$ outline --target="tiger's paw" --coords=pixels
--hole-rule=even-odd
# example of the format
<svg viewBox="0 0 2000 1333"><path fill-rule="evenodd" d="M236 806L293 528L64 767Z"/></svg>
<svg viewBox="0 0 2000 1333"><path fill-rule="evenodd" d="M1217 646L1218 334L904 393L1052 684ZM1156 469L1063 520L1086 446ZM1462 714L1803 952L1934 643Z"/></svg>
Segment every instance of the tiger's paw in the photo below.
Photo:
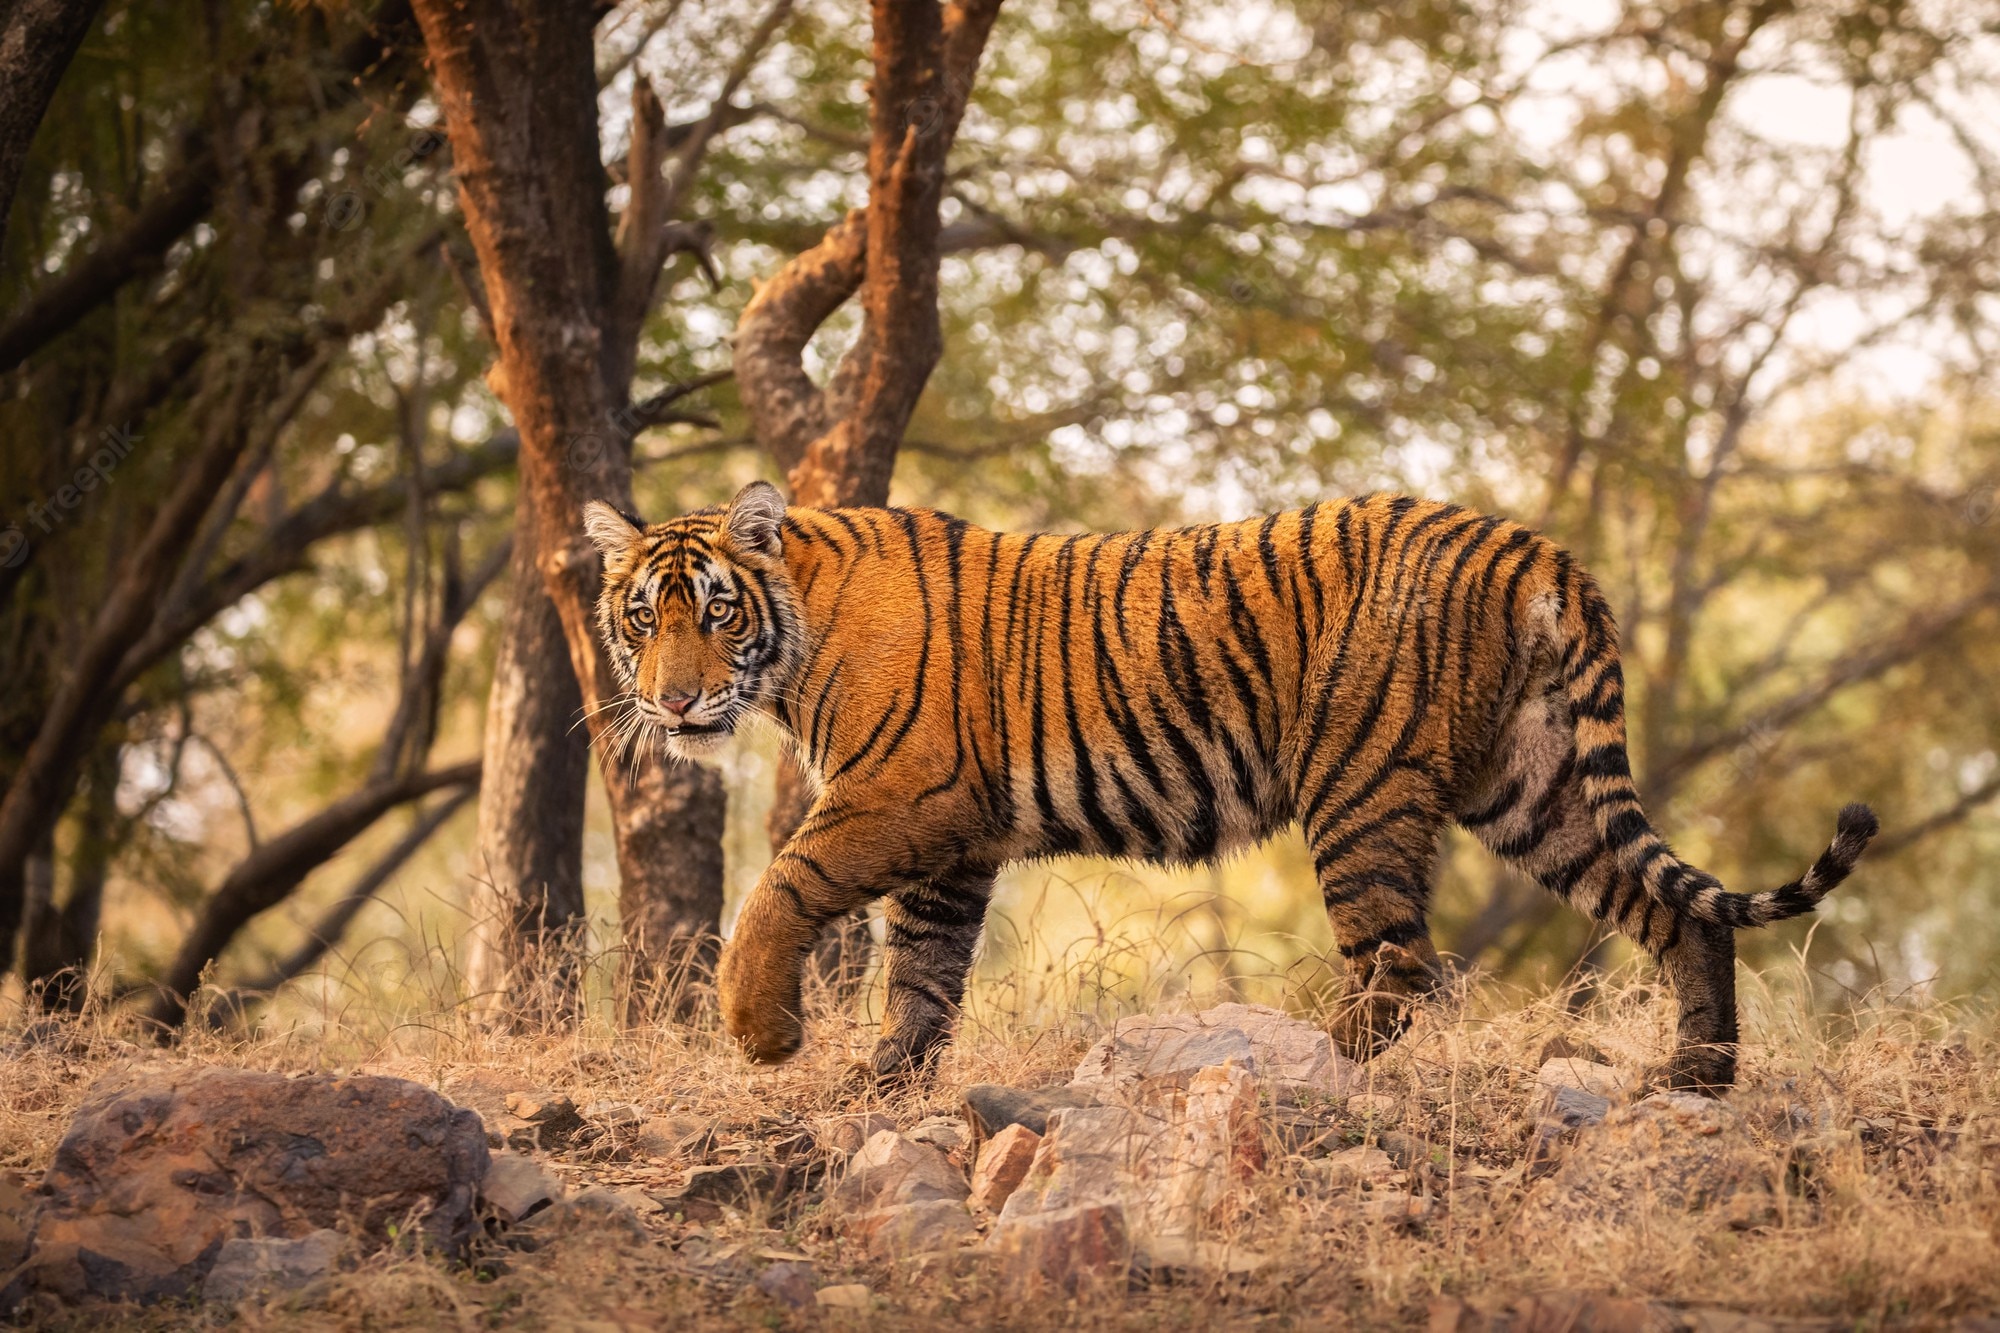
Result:
<svg viewBox="0 0 2000 1333"><path fill-rule="evenodd" d="M1733 1053L1698 1047L1679 1049L1669 1061L1646 1070L1641 1086L1648 1093L1662 1091L1685 1091L1712 1098L1720 1098L1732 1090L1735 1079L1735 1058Z"/></svg>

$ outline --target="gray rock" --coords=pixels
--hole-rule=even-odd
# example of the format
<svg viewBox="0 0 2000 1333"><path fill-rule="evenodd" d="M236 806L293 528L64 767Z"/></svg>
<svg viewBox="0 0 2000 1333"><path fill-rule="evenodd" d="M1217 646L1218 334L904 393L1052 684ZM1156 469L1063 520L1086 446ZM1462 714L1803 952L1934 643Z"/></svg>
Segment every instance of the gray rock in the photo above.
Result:
<svg viewBox="0 0 2000 1333"><path fill-rule="evenodd" d="M1095 1284L1124 1284L1131 1269L1133 1249L1122 1205L1099 1203L1080 1205L1037 1214L996 1231L990 1243L1008 1281L1029 1293L1048 1288L1071 1294Z"/></svg>
<svg viewBox="0 0 2000 1333"><path fill-rule="evenodd" d="M1020 1124L1039 1136L1046 1133L1049 1115L1056 1110L1097 1105L1099 1099L1092 1090L1071 1086L1031 1090L1001 1085L978 1084L965 1091L962 1112L977 1141L983 1141L1010 1125Z"/></svg>
<svg viewBox="0 0 2000 1333"><path fill-rule="evenodd" d="M772 1264L761 1272L752 1284L757 1290L778 1303L792 1309L802 1309L816 1305L817 1275L811 1264L795 1261L784 1261Z"/></svg>
<svg viewBox="0 0 2000 1333"><path fill-rule="evenodd" d="M1530 1178L1546 1175L1553 1171L1563 1151L1576 1140L1579 1130L1603 1123L1612 1108L1609 1099L1574 1087L1556 1086L1548 1090L1543 1101L1527 1155L1527 1167Z"/></svg>
<svg viewBox="0 0 2000 1333"><path fill-rule="evenodd" d="M564 1193L561 1182L533 1159L502 1151L494 1155L480 1189L480 1197L504 1225L515 1225L561 1199Z"/></svg>
<svg viewBox="0 0 2000 1333"><path fill-rule="evenodd" d="M963 1201L969 1193L967 1181L935 1148L912 1141L892 1131L882 1131L872 1136L850 1162L832 1197L838 1206L852 1214L904 1204L936 1200Z"/></svg>
<svg viewBox="0 0 2000 1333"><path fill-rule="evenodd" d="M1073 1075L1072 1086L1115 1092L1141 1082L1184 1081L1205 1068L1232 1063L1257 1076L1285 1100L1308 1094L1343 1099L1361 1086L1360 1069L1335 1050L1328 1034L1311 1024L1263 1006L1228 1003L1191 1015L1139 1015L1122 1019L1086 1054Z"/></svg>
<svg viewBox="0 0 2000 1333"><path fill-rule="evenodd" d="M1584 1129L1555 1172L1530 1192L1517 1224L1528 1228L1569 1225L1578 1222L1616 1226L1639 1224L1648 1212L1720 1214L1731 1226L1752 1226L1775 1213L1773 1181L1784 1169L1781 1157L1759 1145L1740 1115L1725 1103L1687 1093L1665 1092L1611 1112L1600 1125Z"/></svg>
<svg viewBox="0 0 2000 1333"><path fill-rule="evenodd" d="M293 1240L266 1237L230 1239L223 1244L200 1290L203 1301L231 1305L250 1297L295 1291L332 1271L344 1241L334 1230L322 1229Z"/></svg>
<svg viewBox="0 0 2000 1333"><path fill-rule="evenodd" d="M651 1196L665 1211L703 1220L715 1220L723 1207L743 1209L759 1198L773 1202L783 1199L791 1184L791 1173L785 1165L765 1162L746 1162L694 1167L690 1170L684 1183L676 1191L652 1192Z"/></svg>
<svg viewBox="0 0 2000 1333"><path fill-rule="evenodd" d="M954 1248L977 1231L966 1205L950 1200L931 1200L883 1208L848 1219L842 1227L847 1237L860 1243L871 1257L884 1260L904 1258Z"/></svg>

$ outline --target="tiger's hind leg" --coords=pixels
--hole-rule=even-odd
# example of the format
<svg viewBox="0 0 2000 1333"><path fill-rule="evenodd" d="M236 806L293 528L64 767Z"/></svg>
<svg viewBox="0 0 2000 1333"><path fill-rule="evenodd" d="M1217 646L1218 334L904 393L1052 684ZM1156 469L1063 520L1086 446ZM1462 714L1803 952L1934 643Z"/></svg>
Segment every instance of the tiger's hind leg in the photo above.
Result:
<svg viewBox="0 0 2000 1333"><path fill-rule="evenodd" d="M1422 765L1392 757L1372 772L1344 757L1330 754L1308 763L1301 801L1305 830L1337 948L1346 961L1348 982L1343 1010L1332 1028L1332 1038L1351 1059L1368 1059L1406 1029L1415 1003L1435 990L1443 979L1439 959L1428 932L1427 913L1439 831L1447 816L1444 799Z"/></svg>
<svg viewBox="0 0 2000 1333"><path fill-rule="evenodd" d="M887 998L882 1035L870 1059L870 1072L878 1084L903 1082L927 1076L950 1037L958 1013L996 875L991 867L963 865L930 881L892 894L885 909Z"/></svg>
<svg viewBox="0 0 2000 1333"><path fill-rule="evenodd" d="M1559 690L1533 690L1516 708L1500 738L1492 771L1467 803L1458 821L1496 854L1522 868L1547 889L1592 918L1611 925L1650 953L1665 971L1679 1008L1676 1049L1669 1063L1649 1076L1650 1083L1716 1093L1734 1082L1737 1035L1733 931L1678 914L1650 897L1640 879L1621 868L1614 854L1604 845L1578 771L1568 704Z"/></svg>

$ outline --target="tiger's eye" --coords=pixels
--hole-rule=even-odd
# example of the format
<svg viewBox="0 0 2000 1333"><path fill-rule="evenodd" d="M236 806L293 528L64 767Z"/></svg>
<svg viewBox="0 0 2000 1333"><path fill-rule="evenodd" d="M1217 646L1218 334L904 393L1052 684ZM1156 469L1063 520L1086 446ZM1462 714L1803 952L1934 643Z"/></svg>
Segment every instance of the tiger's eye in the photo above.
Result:
<svg viewBox="0 0 2000 1333"><path fill-rule="evenodd" d="M643 605L631 609L628 614L628 618L633 626L642 632L650 632L655 623L655 614L651 608Z"/></svg>
<svg viewBox="0 0 2000 1333"><path fill-rule="evenodd" d="M711 601L707 609L708 616L719 624L727 621L733 612L732 604L726 600L718 598Z"/></svg>

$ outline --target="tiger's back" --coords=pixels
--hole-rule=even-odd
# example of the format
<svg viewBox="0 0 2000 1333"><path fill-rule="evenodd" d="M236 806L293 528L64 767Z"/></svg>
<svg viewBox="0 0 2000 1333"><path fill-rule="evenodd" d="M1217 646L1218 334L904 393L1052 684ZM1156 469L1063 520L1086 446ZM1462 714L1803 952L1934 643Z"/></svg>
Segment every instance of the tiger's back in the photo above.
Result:
<svg viewBox="0 0 2000 1333"><path fill-rule="evenodd" d="M628 534L594 511L593 534L607 553L606 632L631 652L628 681L659 683L686 666L648 670L647 635L632 636L620 609L654 607L662 637L679 604L713 596L675 650L684 665L707 644L728 698L758 701L795 741L820 790L811 811L746 903L720 975L726 1021L760 1058L783 1058L798 1044L798 966L827 920L886 896L888 1001L878 1072L923 1068L950 1030L997 867L1012 859L1083 852L1179 863L1204 860L1300 824L1353 986L1337 1037L1364 1056L1393 1035L1439 971L1425 921L1438 832L1455 819L1574 904L1627 933L1664 963L1683 1006L1681 1046L1664 1077L1675 1084L1718 1087L1734 1074L1733 930L1806 910L1846 874L1874 827L1860 806L1842 813L1842 834L1806 877L1768 895L1737 896L1674 856L1642 816L1625 754L1622 677L1610 611L1588 577L1550 541L1506 520L1406 497L1364 496L1241 523L1104 535L999 534L929 510L785 510L768 487L747 489L731 507ZM738 637L700 628L731 597L743 603Z"/></svg>

